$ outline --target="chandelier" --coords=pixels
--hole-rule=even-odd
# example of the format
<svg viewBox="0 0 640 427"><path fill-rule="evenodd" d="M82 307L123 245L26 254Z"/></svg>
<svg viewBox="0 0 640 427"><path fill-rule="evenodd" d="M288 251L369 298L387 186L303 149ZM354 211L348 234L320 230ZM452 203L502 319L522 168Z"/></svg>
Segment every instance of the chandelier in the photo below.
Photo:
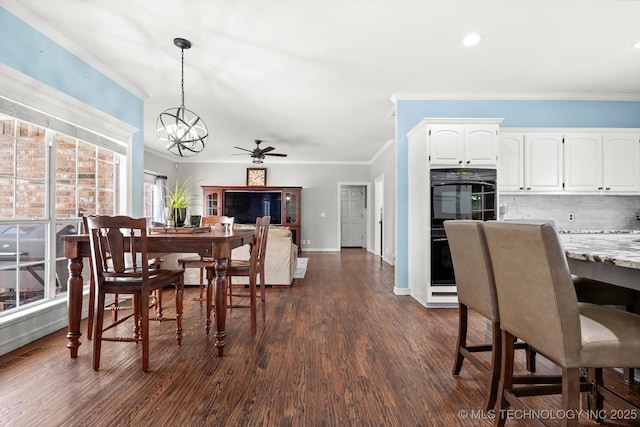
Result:
<svg viewBox="0 0 640 427"><path fill-rule="evenodd" d="M164 144L165 148L173 154L182 157L189 157L197 154L204 149L206 140L208 136L208 131L206 126L202 119L196 114L185 108L184 97L184 50L191 48L191 41L181 38L174 38L174 45L181 49L181 93L182 95L180 107L167 109L158 116L156 124L156 131L159 141Z"/></svg>

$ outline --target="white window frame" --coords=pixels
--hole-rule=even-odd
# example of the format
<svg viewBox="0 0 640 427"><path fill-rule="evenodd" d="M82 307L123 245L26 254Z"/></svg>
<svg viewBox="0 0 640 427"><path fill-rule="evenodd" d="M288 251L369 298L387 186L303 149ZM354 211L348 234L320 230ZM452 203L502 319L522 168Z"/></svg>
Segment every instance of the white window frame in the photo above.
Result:
<svg viewBox="0 0 640 427"><path fill-rule="evenodd" d="M132 212L129 203L132 186L130 175L133 134L139 130L130 125L22 73L4 64L0 64L0 111L9 116L32 123L37 124L106 148L124 150L123 160L120 164L121 178L126 184L120 194L119 210L123 213ZM9 314L0 318L0 355L24 345L36 339L61 329L67 325L67 310L66 297L49 300ZM83 307L89 306L84 302Z"/></svg>

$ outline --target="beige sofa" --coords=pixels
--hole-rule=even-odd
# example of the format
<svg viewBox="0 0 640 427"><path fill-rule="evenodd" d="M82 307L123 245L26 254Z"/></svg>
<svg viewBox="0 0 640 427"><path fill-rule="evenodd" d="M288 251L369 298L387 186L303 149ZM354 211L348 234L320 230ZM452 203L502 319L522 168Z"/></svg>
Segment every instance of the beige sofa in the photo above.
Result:
<svg viewBox="0 0 640 427"><path fill-rule="evenodd" d="M291 286L297 263L297 254L298 248L292 241L292 236L289 228L271 225L269 229L267 240L265 267L265 281L267 285L278 286ZM232 259L249 259L249 246L247 245L234 249L232 253ZM233 277L233 283L248 283L248 277ZM233 228L244 227L246 226L237 224Z"/></svg>
<svg viewBox="0 0 640 427"><path fill-rule="evenodd" d="M269 229L266 252L265 275L265 280L267 285L279 286L290 286L292 282L297 263L297 253L298 249L296 245L292 243L292 237L289 228L272 225ZM177 259L196 255L184 253L178 254L162 254L164 268L180 268L177 263ZM199 273L198 269L190 268L185 271L185 284L190 285L194 285L199 283ZM249 246L246 245L242 247L234 249L232 253L232 259L249 259ZM233 283L248 283L248 277L237 277L233 279ZM233 228L240 228L245 227L254 229L254 226L235 224Z"/></svg>

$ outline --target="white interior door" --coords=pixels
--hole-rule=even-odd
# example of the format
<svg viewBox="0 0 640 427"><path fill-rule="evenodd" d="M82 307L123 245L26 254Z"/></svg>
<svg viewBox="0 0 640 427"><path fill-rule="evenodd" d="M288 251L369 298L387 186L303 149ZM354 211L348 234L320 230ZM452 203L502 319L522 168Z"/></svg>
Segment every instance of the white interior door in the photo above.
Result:
<svg viewBox="0 0 640 427"><path fill-rule="evenodd" d="M341 247L364 247L364 203L365 191L363 186L342 186L341 191Z"/></svg>

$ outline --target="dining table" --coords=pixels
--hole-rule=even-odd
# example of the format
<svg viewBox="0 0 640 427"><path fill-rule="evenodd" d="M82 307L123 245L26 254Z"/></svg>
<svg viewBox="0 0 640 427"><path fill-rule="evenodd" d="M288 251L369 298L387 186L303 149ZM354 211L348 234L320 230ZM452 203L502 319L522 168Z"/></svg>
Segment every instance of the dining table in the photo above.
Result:
<svg viewBox="0 0 640 427"><path fill-rule="evenodd" d="M607 232L595 232L559 233L571 273L583 277L611 284L636 290L640 290L640 233L634 231Z"/></svg>
<svg viewBox="0 0 640 427"><path fill-rule="evenodd" d="M195 253L205 257L213 259L214 269L214 279L211 283L214 287L215 327L215 345L219 356L223 356L226 339L226 273L227 265L232 250L245 244L252 244L254 233L253 229L215 228L209 228L205 231L199 230L183 230L164 228L157 232L148 232L147 237L147 252L161 254L170 253ZM82 311L84 280L82 276L83 264L83 259L91 257L89 234L61 235L64 246L64 255L68 260L68 320L67 347L70 351L70 358L77 358L82 334L80 330Z"/></svg>

